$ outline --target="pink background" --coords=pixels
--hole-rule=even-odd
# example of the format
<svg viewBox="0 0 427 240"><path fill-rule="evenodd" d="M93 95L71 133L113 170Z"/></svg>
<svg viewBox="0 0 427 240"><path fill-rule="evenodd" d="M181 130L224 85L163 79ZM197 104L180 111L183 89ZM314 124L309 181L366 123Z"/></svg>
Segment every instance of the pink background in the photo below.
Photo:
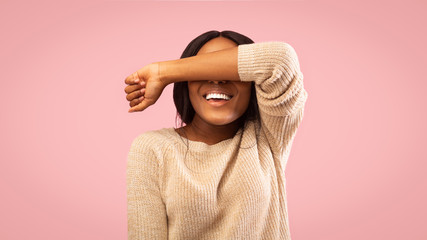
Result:
<svg viewBox="0 0 427 240"><path fill-rule="evenodd" d="M178 59L189 42L198 35L210 30L233 30L248 36L257 42L278 40L288 42L298 53L309 98L306 104L305 115L295 140L286 172L291 233L294 240L427 239L426 146L426 34L425 1L226 1L80 1L32 1L20 2L9 0L0 3L1 46L1 97L0 239L59 239L63 240L88 239L114 240L127 238L126 197L126 158L132 140L143 131L175 126L175 110L172 99L172 86L168 86L157 104L143 112L129 113L124 91L124 78L150 62Z"/></svg>

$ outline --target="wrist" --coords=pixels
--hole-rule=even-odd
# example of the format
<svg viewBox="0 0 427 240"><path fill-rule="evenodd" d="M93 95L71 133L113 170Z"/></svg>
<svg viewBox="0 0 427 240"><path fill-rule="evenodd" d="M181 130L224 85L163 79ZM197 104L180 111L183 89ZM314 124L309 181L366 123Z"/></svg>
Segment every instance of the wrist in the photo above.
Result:
<svg viewBox="0 0 427 240"><path fill-rule="evenodd" d="M178 75L177 60L168 60L170 61L165 61L157 62L158 68L158 74L160 81L166 85L176 82L179 77Z"/></svg>

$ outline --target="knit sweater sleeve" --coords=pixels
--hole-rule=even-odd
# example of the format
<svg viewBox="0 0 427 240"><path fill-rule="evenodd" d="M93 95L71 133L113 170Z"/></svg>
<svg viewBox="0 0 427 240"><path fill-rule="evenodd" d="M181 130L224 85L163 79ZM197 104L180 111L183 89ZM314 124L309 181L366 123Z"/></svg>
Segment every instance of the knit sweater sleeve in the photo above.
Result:
<svg viewBox="0 0 427 240"><path fill-rule="evenodd" d="M127 173L126 177L127 185L127 206L128 228L128 240L163 239L167 239L168 232L167 225L167 217L166 208L161 196L159 177L159 160L157 152L151 143L152 141L148 134L142 134L133 140L128 156L127 163Z"/></svg>
<svg viewBox="0 0 427 240"><path fill-rule="evenodd" d="M288 153L292 144L293 139L303 117L304 107L308 95L303 84L303 75L300 69L298 57L293 47L287 43L275 41L238 45L238 71L241 81L254 81L261 120L261 126L266 135L270 145L273 150L277 151L281 154Z"/></svg>

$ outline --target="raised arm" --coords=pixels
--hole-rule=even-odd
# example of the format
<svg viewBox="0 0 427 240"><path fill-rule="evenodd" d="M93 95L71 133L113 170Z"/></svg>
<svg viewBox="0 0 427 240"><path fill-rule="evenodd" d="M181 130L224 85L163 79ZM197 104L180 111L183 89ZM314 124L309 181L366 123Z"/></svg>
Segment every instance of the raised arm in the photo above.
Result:
<svg viewBox="0 0 427 240"><path fill-rule="evenodd" d="M163 89L168 84L183 81L218 80L255 82L258 103L263 128L273 149L279 151L281 155L285 150L289 150L297 129L302 119L306 100L308 96L303 84L303 77L296 52L292 46L284 42L272 41L240 45L219 51L206 53L186 58L155 63L141 69L133 76L126 78L125 82L132 85L124 89L128 94L128 101L135 101L132 106L131 111L141 111L155 102ZM145 90L145 95L139 91L133 90L139 87ZM141 96L145 99L140 102L133 100ZM133 84L133 78L139 79L138 83Z"/></svg>
<svg viewBox="0 0 427 240"><path fill-rule="evenodd" d="M125 79L125 83L129 85L124 89L127 94L127 99L130 103L131 108L128 112L142 111L156 102L163 90L167 85L175 82L209 80L218 80L241 81L237 70L238 46L214 52L210 52L176 60L157 62L147 65Z"/></svg>
<svg viewBox="0 0 427 240"><path fill-rule="evenodd" d="M214 52L209 52L186 58L175 60L159 62L160 70L160 79L167 84L184 81L219 80L240 81L240 77L238 73L238 46Z"/></svg>
<svg viewBox="0 0 427 240"><path fill-rule="evenodd" d="M303 75L300 69L298 57L293 47L285 42L272 41L252 44L239 45L238 54L238 71L242 81L255 81L256 91L261 119L262 128L266 135L271 147L280 155L289 153L294 137L303 117L305 103L308 96L303 83Z"/></svg>

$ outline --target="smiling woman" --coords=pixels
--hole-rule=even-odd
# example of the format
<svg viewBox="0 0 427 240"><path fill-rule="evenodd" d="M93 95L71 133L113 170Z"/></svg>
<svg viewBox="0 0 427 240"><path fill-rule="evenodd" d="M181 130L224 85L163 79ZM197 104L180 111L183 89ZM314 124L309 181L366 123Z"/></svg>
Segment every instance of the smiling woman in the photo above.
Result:
<svg viewBox="0 0 427 240"><path fill-rule="evenodd" d="M239 78L238 81L229 81L225 80L221 81L192 81L188 82L189 95L191 104L195 111L195 115L191 123L188 123L187 130L193 126L201 126L200 121L215 126L223 126L233 122L243 115L243 114L247 109L251 94L251 82L241 82ZM209 41L201 47L197 54L198 56L204 54L230 48L236 49L237 44L225 37L217 37ZM234 135L242 121L238 121L237 124L231 125L229 130L224 132ZM192 135L187 135L188 138L196 139L195 132L190 130L191 131L186 131L194 134ZM225 135L224 138L229 138L229 135ZM221 71L216 74L221 76ZM228 65L228 67L235 67L232 65ZM236 50L232 53L236 55ZM232 73L233 69L228 70ZM214 131L215 133L219 133L218 131ZM223 140L221 137L219 140Z"/></svg>
<svg viewBox="0 0 427 240"><path fill-rule="evenodd" d="M182 123L180 128L167 128L139 134L132 143L128 156L127 179L128 209L128 227L129 239L290 239L286 199L285 176L284 172L294 137L303 117L305 103L308 95L304 88L302 75L295 50L287 43L278 41L255 43L247 37L232 31L210 31L199 36L188 45L180 59L153 63L143 67L125 79L127 98L131 107L130 112L141 111L154 104L168 84L174 83L174 101Z"/></svg>

